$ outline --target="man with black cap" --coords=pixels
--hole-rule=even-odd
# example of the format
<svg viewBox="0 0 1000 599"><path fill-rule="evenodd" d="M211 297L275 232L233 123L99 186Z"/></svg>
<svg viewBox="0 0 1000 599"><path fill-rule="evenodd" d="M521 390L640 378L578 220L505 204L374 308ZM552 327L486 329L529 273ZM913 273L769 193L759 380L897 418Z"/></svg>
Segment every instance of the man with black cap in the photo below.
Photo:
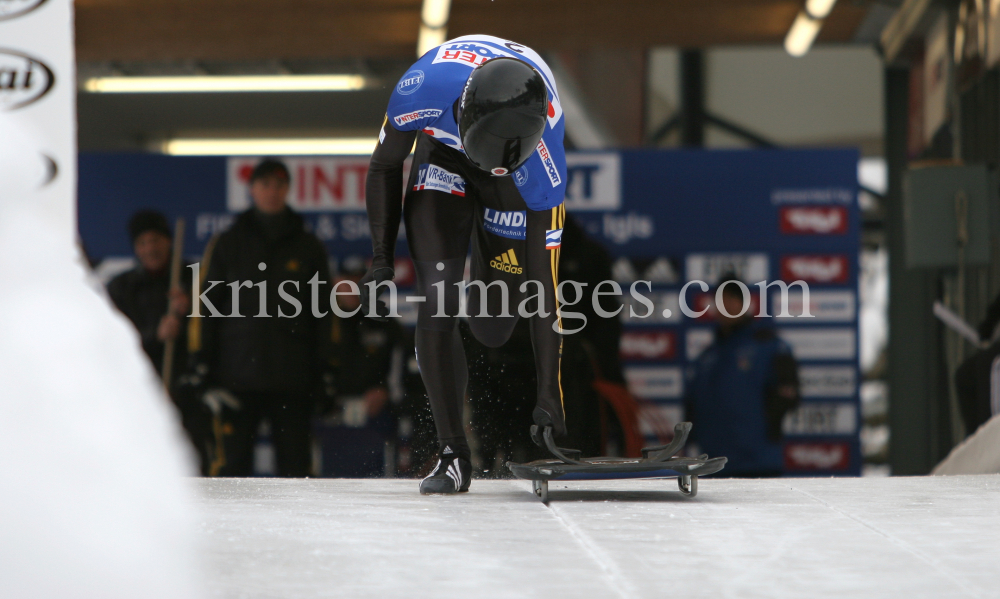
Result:
<svg viewBox="0 0 1000 599"><path fill-rule="evenodd" d="M230 229L214 237L207 246L200 269L199 291L208 301L198 306L202 316L189 319L190 367L183 380L196 396L211 388L229 392L216 414L214 458L208 474L223 476L250 476L253 472L253 456L257 432L262 420L269 421L278 476L305 477L311 473L310 422L322 376L328 369L329 311L310 302L310 280L329 285L329 271L325 249L316 237L305 230L303 219L286 205L291 176L281 161L267 159L255 166L248 183L254 206L238 216Z"/></svg>
<svg viewBox="0 0 1000 599"><path fill-rule="evenodd" d="M468 305L472 333L491 348L506 343L520 315L528 317L538 381L533 420L540 428L551 427L556 435L566 434L560 379L561 340L556 289L566 176L563 142L564 126L558 93L551 71L538 54L526 46L489 36L476 35L457 38L429 51L406 72L393 91L368 174L366 201L373 241L374 260L362 283L392 280L395 243L401 219L405 221L409 249L416 268L417 295L427 298L419 304L416 343L418 363L428 394L439 439L439 461L433 472L420 484L420 492L449 494L468 491L471 472L470 451L462 425L462 407L469 372L456 324L460 291L471 237L472 241L471 279L491 287L471 287ZM362 309L372 317L386 314L384 305L374 304L367 286L362 287ZM403 164L416 139L416 150L403 203Z"/></svg>
<svg viewBox="0 0 1000 599"><path fill-rule="evenodd" d="M117 308L129 318L139 331L143 349L161 375L166 340L176 340L174 364L183 364L186 359L183 324L190 308L189 297L184 288L170 290L169 268L172 251L172 235L167 219L162 213L151 210L143 210L134 214L129 222L128 229L138 263L136 267L112 279L107 286L109 295ZM189 289L189 284L182 287Z"/></svg>

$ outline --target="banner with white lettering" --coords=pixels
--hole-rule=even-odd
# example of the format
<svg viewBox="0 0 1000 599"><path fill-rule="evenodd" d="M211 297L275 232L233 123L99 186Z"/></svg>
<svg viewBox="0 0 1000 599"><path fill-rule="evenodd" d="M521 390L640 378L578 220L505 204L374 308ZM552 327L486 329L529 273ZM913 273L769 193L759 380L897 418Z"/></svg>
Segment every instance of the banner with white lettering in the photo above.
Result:
<svg viewBox="0 0 1000 599"><path fill-rule="evenodd" d="M624 289L620 354L629 388L648 407L639 411L646 431L671 430L672 420L683 418L684 372L715 340L715 287L723 277L734 275L749 286L749 312L777 316L767 321L798 357L804 406L785 420L787 472L805 474L856 474L860 472L857 276L860 221L857 205L857 151L847 150L687 151L570 152L567 156L566 208L592 239L606 247L613 260L612 277ZM235 214L250 207L247 180L259 158L219 158L97 154L81 156L80 232L90 254L98 259L131 254L123 224L138 207L158 207L170 216L188 216L188 246L196 256L212 235L228 227ZM334 262L349 256L371 256L371 243L364 194L368 157L287 157L292 178L289 201L327 247ZM481 222L488 233L511 239L524 239L524 214L487 210ZM429 168L417 177L418 184L457 195L465 194L464 183ZM412 284L405 240L400 232L397 282L405 295ZM404 302L400 310L406 324L415 322L415 304ZM638 286L640 298L629 292L635 281L649 281Z"/></svg>

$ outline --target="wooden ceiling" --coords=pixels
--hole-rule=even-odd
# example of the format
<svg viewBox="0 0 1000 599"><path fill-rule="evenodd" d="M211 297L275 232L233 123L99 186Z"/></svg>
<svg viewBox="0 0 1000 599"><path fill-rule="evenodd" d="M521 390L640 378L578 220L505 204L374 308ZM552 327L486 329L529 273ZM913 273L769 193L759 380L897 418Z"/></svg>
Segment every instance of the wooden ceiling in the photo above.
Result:
<svg viewBox="0 0 1000 599"><path fill-rule="evenodd" d="M190 60L247 61L279 59L336 59L354 57L415 57L421 0L76 0L76 42L79 61L167 61ZM542 51L669 46L693 47L744 44L781 44L803 0L453 0L448 32L449 38L472 33L484 33L515 40ZM850 42L868 8L842 0L829 16L820 35L820 42Z"/></svg>

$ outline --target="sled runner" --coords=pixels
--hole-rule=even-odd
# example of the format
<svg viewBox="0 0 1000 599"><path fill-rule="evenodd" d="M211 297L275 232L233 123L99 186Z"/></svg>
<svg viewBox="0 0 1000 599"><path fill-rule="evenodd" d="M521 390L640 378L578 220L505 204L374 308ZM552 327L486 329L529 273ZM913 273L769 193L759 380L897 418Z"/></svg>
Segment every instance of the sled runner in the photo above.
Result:
<svg viewBox="0 0 1000 599"><path fill-rule="evenodd" d="M644 478L677 478L680 492L687 497L694 497L697 493L697 477L712 474L723 469L727 461L726 457L709 458L706 454L695 458L673 457L686 443L693 424L685 422L674 425L674 440L666 445L642 448L642 458L628 458L606 457L582 458L578 450L560 448L555 444L551 427L541 430L534 424L531 428L532 439L541 446L545 446L556 459L544 459L522 464L507 462L507 466L516 477L532 481L534 493L546 504L549 500L548 481L593 480Z"/></svg>

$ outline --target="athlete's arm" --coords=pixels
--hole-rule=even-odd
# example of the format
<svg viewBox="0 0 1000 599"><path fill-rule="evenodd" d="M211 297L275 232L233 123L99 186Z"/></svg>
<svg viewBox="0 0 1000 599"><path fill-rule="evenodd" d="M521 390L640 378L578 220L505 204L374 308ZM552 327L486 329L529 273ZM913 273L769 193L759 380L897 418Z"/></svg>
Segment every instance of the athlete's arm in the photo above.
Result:
<svg viewBox="0 0 1000 599"><path fill-rule="evenodd" d="M373 256L372 271L382 268L392 268L395 248L402 212L403 184L403 163L411 151L417 131L397 131L387 120L382 129L383 134L372 156L366 182L366 201L373 246Z"/></svg>

